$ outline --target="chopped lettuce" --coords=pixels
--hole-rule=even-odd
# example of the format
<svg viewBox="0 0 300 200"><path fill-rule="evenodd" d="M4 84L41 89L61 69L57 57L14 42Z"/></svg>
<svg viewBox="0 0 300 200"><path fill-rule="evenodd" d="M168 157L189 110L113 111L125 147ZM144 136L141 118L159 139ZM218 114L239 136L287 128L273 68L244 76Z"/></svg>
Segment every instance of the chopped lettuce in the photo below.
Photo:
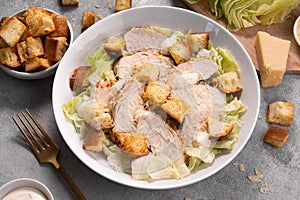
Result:
<svg viewBox="0 0 300 200"><path fill-rule="evenodd" d="M89 64L92 68L92 72L87 78L92 85L94 85L101 79L107 79L114 80L115 78L115 76L113 72L113 67L114 59L109 56L106 52L103 45L102 44L99 48L88 57L88 62Z"/></svg>
<svg viewBox="0 0 300 200"><path fill-rule="evenodd" d="M80 104L84 102L89 98L86 93L82 93L79 95L74 97L67 103L62 106L63 111L67 119L71 120L77 132L80 132L81 127L83 124L83 120L82 116L80 116L77 109Z"/></svg>
<svg viewBox="0 0 300 200"><path fill-rule="evenodd" d="M215 48L211 43L209 43L210 57L210 58L220 66L220 70L219 68L220 73L225 73L231 71L238 71L239 69L234 57L233 56L230 51L224 49L220 47Z"/></svg>
<svg viewBox="0 0 300 200"><path fill-rule="evenodd" d="M184 162L183 159L180 158L174 161L171 159L166 155L161 154L159 155L149 154L146 156L140 157L132 161L132 175L133 179L140 180L144 180L151 179L155 180L162 179L171 179L169 178L177 179L181 179L186 176L190 174L190 172L188 168Z"/></svg>
<svg viewBox="0 0 300 200"><path fill-rule="evenodd" d="M234 148L234 146L238 140L240 131L242 125L241 118L245 113L247 109L247 107L239 100L235 97L234 100L227 104L224 109L220 112L220 116L221 120L229 122L234 126L233 130L226 136L217 141L214 146L215 149L228 149L230 150Z"/></svg>

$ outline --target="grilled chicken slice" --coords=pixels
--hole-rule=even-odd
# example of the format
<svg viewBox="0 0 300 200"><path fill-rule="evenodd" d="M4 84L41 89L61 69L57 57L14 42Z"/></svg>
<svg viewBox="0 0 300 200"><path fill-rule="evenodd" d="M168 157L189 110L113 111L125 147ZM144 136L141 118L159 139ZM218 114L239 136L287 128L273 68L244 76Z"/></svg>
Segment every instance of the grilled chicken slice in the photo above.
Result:
<svg viewBox="0 0 300 200"><path fill-rule="evenodd" d="M195 73L199 75L199 80L204 80L208 79L214 74L218 72L218 67L216 63L209 59L194 59L196 60L189 61L178 65L178 70L183 74L195 74Z"/></svg>
<svg viewBox="0 0 300 200"><path fill-rule="evenodd" d="M85 138L83 142L83 149L90 151L97 152L101 152L104 146L106 146L109 144L109 140L106 137L103 131L98 131L94 129L90 129L90 130Z"/></svg>
<svg viewBox="0 0 300 200"><path fill-rule="evenodd" d="M145 28L134 28L124 34L124 38L126 42L126 49L130 52L134 52L132 53L150 50L160 52L161 50L161 44L166 38L167 40L167 36L163 34L153 30Z"/></svg>
<svg viewBox="0 0 300 200"><path fill-rule="evenodd" d="M121 80L113 86L112 91L113 97L111 101L112 105L112 114L115 124L113 131L114 132L129 133L136 132L136 115L137 111L143 109L143 100L141 97L144 91L144 84L134 80Z"/></svg>
<svg viewBox="0 0 300 200"><path fill-rule="evenodd" d="M173 61L168 57L152 52L141 52L128 56L122 57L119 61L115 66L115 70L117 75L119 78L123 78L126 76L131 76L134 71L137 67L141 67L146 65L147 64L151 64L155 67L160 69L161 73L162 72L166 71L163 69L171 69L173 65Z"/></svg>
<svg viewBox="0 0 300 200"><path fill-rule="evenodd" d="M152 152L153 154L163 153L171 158L175 153L176 152L181 152L180 155L182 155L183 149L183 142L176 131L169 126L166 122L166 121L156 114L150 111L145 111L139 115L137 127L138 132L140 132L144 133L144 134L147 139ZM178 159L178 157L174 158L172 159Z"/></svg>
<svg viewBox="0 0 300 200"><path fill-rule="evenodd" d="M109 107L110 102L112 98L111 87L117 82L114 80L100 80L92 90L91 95L96 101L107 107Z"/></svg>
<svg viewBox="0 0 300 200"><path fill-rule="evenodd" d="M196 132L202 131L203 128L208 117L216 117L214 113L219 109L221 105L225 106L225 95L219 93L209 86L205 84L191 84L182 77L182 74L175 71L169 76L167 84L172 85L171 96L180 100L180 102L184 105L184 109L181 109L181 118L183 122L181 124L180 131L185 141L186 146L192 146L193 137ZM221 100L218 99L214 100L214 98L221 98Z"/></svg>

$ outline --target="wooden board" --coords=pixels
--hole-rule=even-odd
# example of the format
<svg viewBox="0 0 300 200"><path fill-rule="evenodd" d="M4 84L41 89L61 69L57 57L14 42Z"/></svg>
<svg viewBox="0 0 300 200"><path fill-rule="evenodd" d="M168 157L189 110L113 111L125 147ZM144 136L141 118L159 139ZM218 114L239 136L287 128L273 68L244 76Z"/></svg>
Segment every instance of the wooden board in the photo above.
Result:
<svg viewBox="0 0 300 200"><path fill-rule="evenodd" d="M291 46L288 59L287 65L287 69L286 73L300 74L300 48L296 42L293 35L293 25L296 19L300 14L300 5L296 9L291 12L289 16L284 23L281 23L264 26L265 25L257 25L253 27L239 30L235 32L231 31L236 38L240 41L247 51L252 59L252 60L257 70L258 68L258 63L256 53L254 46L254 42L257 31L265 31L269 33L274 36L291 41ZM226 20L222 19L217 21L213 14L211 11L207 0L202 0L196 4L190 4L184 1L187 5L191 9L212 19L220 24L226 28Z"/></svg>

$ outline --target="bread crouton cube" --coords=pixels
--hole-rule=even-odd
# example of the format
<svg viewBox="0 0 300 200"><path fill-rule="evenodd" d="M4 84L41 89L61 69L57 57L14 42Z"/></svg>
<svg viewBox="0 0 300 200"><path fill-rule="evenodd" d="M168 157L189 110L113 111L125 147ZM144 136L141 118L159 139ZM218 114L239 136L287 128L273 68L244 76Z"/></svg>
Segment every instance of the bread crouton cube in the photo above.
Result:
<svg viewBox="0 0 300 200"><path fill-rule="evenodd" d="M227 136L232 130L233 129L233 125L229 123L217 120L212 118L208 118L207 121L207 125L208 129L209 137L214 138L218 138Z"/></svg>
<svg viewBox="0 0 300 200"><path fill-rule="evenodd" d="M78 6L79 2L79 0L61 0L61 5L64 6Z"/></svg>
<svg viewBox="0 0 300 200"><path fill-rule="evenodd" d="M181 123L183 122L183 114L186 110L187 107L183 105L185 104L177 98L170 98L172 99L167 99L165 103L161 105L161 107L167 114L178 122Z"/></svg>
<svg viewBox="0 0 300 200"><path fill-rule="evenodd" d="M23 62L27 61L28 57L27 52L27 46L26 41L22 41L24 42L17 43L16 47L18 55L19 55L20 62L23 63Z"/></svg>
<svg viewBox="0 0 300 200"><path fill-rule="evenodd" d="M141 81L146 82L157 81L160 73L159 69L156 67L151 63L146 63L146 64L138 66L135 66L134 71L135 77Z"/></svg>
<svg viewBox="0 0 300 200"><path fill-rule="evenodd" d="M52 62L54 61L55 62L60 61L63 56L67 48L67 38L65 37L46 37L45 44L44 49L45 47L45 55L48 60Z"/></svg>
<svg viewBox="0 0 300 200"><path fill-rule="evenodd" d="M76 91L85 87L89 84L89 83L86 78L90 73L91 71L91 67L89 66L81 66L75 69L74 70L69 80L69 84L70 88L72 91Z"/></svg>
<svg viewBox="0 0 300 200"><path fill-rule="evenodd" d="M192 54L189 46L182 40L178 40L178 41L169 47L169 50L171 55L175 61L176 64L179 64L188 61L191 57Z"/></svg>
<svg viewBox="0 0 300 200"><path fill-rule="evenodd" d="M287 102L275 101L277 102L272 103L268 105L267 118L267 120L269 123L276 124L283 126L290 126L294 117L294 104Z"/></svg>
<svg viewBox="0 0 300 200"><path fill-rule="evenodd" d="M0 23L0 27L4 25L9 19L9 17L3 17L2 19L1 17Z"/></svg>
<svg viewBox="0 0 300 200"><path fill-rule="evenodd" d="M26 29L26 26L14 16L15 17L11 17L4 25L0 27L0 36L5 42L9 47L14 47L17 43L22 35Z"/></svg>
<svg viewBox="0 0 300 200"><path fill-rule="evenodd" d="M40 37L34 37L36 38L30 37L28 37L25 41L17 43L16 47L20 60L21 64L22 63L27 61L27 59L36 57L43 56L44 54L44 49L42 41Z"/></svg>
<svg viewBox="0 0 300 200"><path fill-rule="evenodd" d="M263 141L277 148L279 148L283 146L286 142L288 139L288 138L290 131L287 129L280 127L276 126L273 126L269 127L264 136Z"/></svg>
<svg viewBox="0 0 300 200"><path fill-rule="evenodd" d="M42 8L29 7L23 15L25 18L26 23L28 26L28 33L27 31L28 36L38 37L39 36L44 36L49 34L55 30L55 25L53 20L54 14L53 14Z"/></svg>
<svg viewBox="0 0 300 200"><path fill-rule="evenodd" d="M38 71L49 68L50 66L51 68L51 63L48 59L36 57L35 57L28 59L25 63L25 72L29 72Z"/></svg>
<svg viewBox="0 0 300 200"><path fill-rule="evenodd" d="M209 40L209 34L207 33L198 33L196 34L187 34L187 43L190 47L193 54L194 53L198 52L202 49L206 49L208 48Z"/></svg>
<svg viewBox="0 0 300 200"><path fill-rule="evenodd" d="M9 67L15 68L20 66L20 61L19 63L18 57L14 48L6 47L8 48L4 48L0 49L0 63Z"/></svg>
<svg viewBox="0 0 300 200"><path fill-rule="evenodd" d="M122 37L118 37L112 36L113 37L109 37L107 41L104 45L104 48L107 53L113 58L117 58L123 55L123 51L125 48L126 43L124 39Z"/></svg>
<svg viewBox="0 0 300 200"><path fill-rule="evenodd" d="M132 1L130 0L116 0L115 3L115 12L120 12L118 11L126 10L131 8L131 5Z"/></svg>
<svg viewBox="0 0 300 200"><path fill-rule="evenodd" d="M95 17L96 17L94 13L92 12L83 12L82 17L82 23L81 30L82 32L91 26L95 23Z"/></svg>
<svg viewBox="0 0 300 200"><path fill-rule="evenodd" d="M137 155L139 156L141 155L145 155L149 153L147 139L143 133L125 133L115 132L113 133L112 134L112 138L115 142L118 147L129 154L133 155Z"/></svg>
<svg viewBox="0 0 300 200"><path fill-rule="evenodd" d="M4 40L0 37L0 49L3 48L9 47Z"/></svg>
<svg viewBox="0 0 300 200"><path fill-rule="evenodd" d="M145 91L142 97L144 101L149 101L149 103L153 105L154 104L160 105L164 103L167 99L167 98L170 94L171 89L170 86L162 84L163 83L157 82L149 82L149 83L146 87Z"/></svg>
<svg viewBox="0 0 300 200"><path fill-rule="evenodd" d="M233 71L232 71L225 73L217 77L212 80L213 84L217 87L222 91L226 93L232 93L239 92L243 89L238 76L237 72Z"/></svg>
<svg viewBox="0 0 300 200"><path fill-rule="evenodd" d="M43 56L44 54L44 49L42 41L40 37L34 37L36 38L30 37L29 36L26 40L27 48L27 53L29 57L29 58L34 57Z"/></svg>
<svg viewBox="0 0 300 200"><path fill-rule="evenodd" d="M54 16L53 19L55 26L55 31L50 34L51 37L64 37L68 38L69 35L69 31L68 24L66 16L60 15L58 15L58 14Z"/></svg>

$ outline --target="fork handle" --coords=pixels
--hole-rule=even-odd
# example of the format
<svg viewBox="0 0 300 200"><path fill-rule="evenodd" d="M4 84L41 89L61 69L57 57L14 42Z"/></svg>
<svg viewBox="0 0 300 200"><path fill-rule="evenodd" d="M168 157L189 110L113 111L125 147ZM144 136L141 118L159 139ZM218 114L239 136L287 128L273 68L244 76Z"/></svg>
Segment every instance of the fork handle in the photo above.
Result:
<svg viewBox="0 0 300 200"><path fill-rule="evenodd" d="M85 196L83 194L77 186L70 177L61 165L59 168L57 168L58 173L62 176L64 180L72 191L74 196L77 200L86 200Z"/></svg>

